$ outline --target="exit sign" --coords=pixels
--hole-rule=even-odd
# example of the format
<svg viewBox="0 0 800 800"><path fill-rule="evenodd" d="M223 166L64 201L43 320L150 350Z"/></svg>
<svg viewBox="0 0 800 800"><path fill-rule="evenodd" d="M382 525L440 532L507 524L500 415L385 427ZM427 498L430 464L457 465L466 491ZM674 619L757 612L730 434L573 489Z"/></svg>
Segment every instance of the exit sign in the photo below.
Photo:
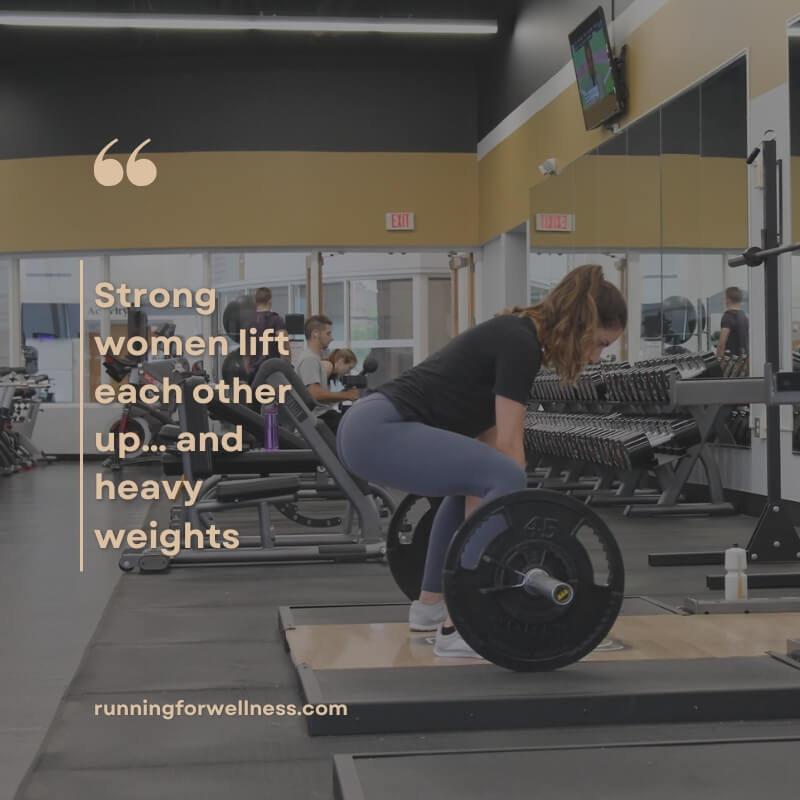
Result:
<svg viewBox="0 0 800 800"><path fill-rule="evenodd" d="M571 214L539 213L536 216L536 231L566 232L570 232L575 230L575 215Z"/></svg>
<svg viewBox="0 0 800 800"><path fill-rule="evenodd" d="M414 212L388 212L386 215L386 230L395 231L414 231Z"/></svg>

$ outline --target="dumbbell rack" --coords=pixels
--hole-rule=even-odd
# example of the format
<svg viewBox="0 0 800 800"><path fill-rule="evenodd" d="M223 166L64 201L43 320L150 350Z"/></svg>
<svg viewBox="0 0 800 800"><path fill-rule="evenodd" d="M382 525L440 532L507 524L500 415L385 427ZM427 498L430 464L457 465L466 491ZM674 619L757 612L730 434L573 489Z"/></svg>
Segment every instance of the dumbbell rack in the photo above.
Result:
<svg viewBox="0 0 800 800"><path fill-rule="evenodd" d="M559 386L556 376L545 373L535 382L532 397L534 405L542 405L547 411L528 413L526 441L536 441L536 427L553 423L553 412L561 412L565 426L572 420L578 425L573 432L565 431L561 452L539 482L542 487L565 489L582 496L592 505L624 505L626 516L686 515L691 514L718 515L735 513L733 506L725 500L719 468L709 447L730 411L728 403L710 407L678 404L670 397L671 380L686 382L696 378L722 374L720 364L712 354L665 357L632 365L626 362L587 368L574 389ZM697 464L701 464L708 478L709 502L687 503L679 499ZM632 434L621 442L622 449L631 451L631 458L609 458L610 440L621 438L614 431L627 426ZM594 459L580 443L581 431L597 434L603 453ZM653 473L660 491L639 491L638 487L648 473ZM589 465L601 475L592 481L581 480ZM566 472L564 479L553 479L551 475Z"/></svg>
<svg viewBox="0 0 800 800"><path fill-rule="evenodd" d="M730 381L702 380L690 385L675 383L673 390L676 401L698 409L714 409L722 399L740 404L762 403L771 408L784 404L800 404L800 376L792 373L775 373L770 364L765 364L763 378L734 379ZM749 562L772 563L800 560L800 541L780 495L780 488L773 475L768 481L768 498L758 524L746 548ZM723 552L696 552L692 553L650 554L649 559L650 566L707 565L723 563ZM769 575L754 576L753 588L769 588L791 585L800 585L800 578L788 583L794 576L779 573L772 581ZM709 580L709 588L720 588L719 581ZM780 466L778 461L777 476L779 482Z"/></svg>
<svg viewBox="0 0 800 800"><path fill-rule="evenodd" d="M0 409L5 410L6 428L13 433L36 462L47 462L55 459L45 455L32 441L33 433L42 402L42 398L52 394L54 383L52 379L41 380L43 376L30 377L22 373L14 372L0 378ZM19 393L26 390L34 390L30 397L20 397Z"/></svg>

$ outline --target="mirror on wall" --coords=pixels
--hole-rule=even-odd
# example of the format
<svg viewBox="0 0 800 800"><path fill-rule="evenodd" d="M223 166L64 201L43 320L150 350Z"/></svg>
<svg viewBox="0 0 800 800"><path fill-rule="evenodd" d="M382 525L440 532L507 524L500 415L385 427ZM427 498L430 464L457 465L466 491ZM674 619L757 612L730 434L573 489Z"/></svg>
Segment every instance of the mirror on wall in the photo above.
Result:
<svg viewBox="0 0 800 800"><path fill-rule="evenodd" d="M726 298L726 289L736 287L741 298L738 308L749 313L749 271L729 268L727 258L748 247L747 105L747 57L741 56L674 98L635 121L595 149L565 167L560 174L548 176L530 190L530 226L529 285L531 301L541 298L570 269L585 263L601 263L606 276L626 293L631 316L626 336L616 345L620 358L636 362L665 354L717 351L724 314L732 304ZM735 443L749 445L749 428L743 427Z"/></svg>
<svg viewBox="0 0 800 800"><path fill-rule="evenodd" d="M792 238L796 241L800 233L800 22L789 28L789 79L790 157L791 215ZM783 368L800 371L800 254L794 253L791 257L791 312L790 329L792 360L791 365L783 365ZM792 450L800 454L800 405L793 406L792 421Z"/></svg>

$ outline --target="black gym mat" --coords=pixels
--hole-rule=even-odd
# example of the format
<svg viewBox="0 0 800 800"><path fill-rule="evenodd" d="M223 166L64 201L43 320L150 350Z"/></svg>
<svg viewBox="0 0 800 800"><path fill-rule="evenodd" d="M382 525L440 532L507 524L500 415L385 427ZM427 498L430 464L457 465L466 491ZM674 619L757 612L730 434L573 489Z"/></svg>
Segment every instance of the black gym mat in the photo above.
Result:
<svg viewBox="0 0 800 800"><path fill-rule="evenodd" d="M758 658L743 658L577 663L559 671L543 673L513 673L493 665L449 666L405 668L314 670L305 663L296 667L305 703L338 705L347 711L306 718L311 736L378 733L535 728L581 725L649 724L759 719L784 719L796 716L800 703L800 668L766 655Z"/></svg>
<svg viewBox="0 0 800 800"><path fill-rule="evenodd" d="M787 739L691 742L637 743L607 746L550 747L504 751L480 751L377 754L334 756L334 795L337 800L381 800L398 797L434 797L440 800L483 800L489 797L589 797L593 800L708 800L715 797L730 800L751 800L766 793L788 796L797 794L797 779L792 769L800 744L799 734Z"/></svg>
<svg viewBox="0 0 800 800"><path fill-rule="evenodd" d="M533 728L402 733L391 736L309 737L306 721L297 717L182 717L168 721L155 717L95 717L95 704L150 701L161 702L222 703L245 698L254 703L300 703L297 675L286 652L276 619L280 606L394 606L406 614L406 602L382 564L330 563L177 569L166 575L123 575L16 799L21 800L75 800L93 797L117 800L188 797L198 800L277 798L284 800L331 800L332 756L337 753L537 747L545 745L604 744L616 741L739 737L796 733L800 723L784 720L639 726ZM647 568L647 554L654 549L718 548L746 537L753 519L630 521L617 511L604 511L625 552L627 593L653 597L672 605L704 586L705 567L657 570ZM474 680L469 691L484 696L485 682ZM403 684L396 681L389 694L402 700ZM476 677L484 667L475 665L463 669ZM255 534L255 527L242 524L241 533ZM787 707L797 703L787 694Z"/></svg>
<svg viewBox="0 0 800 800"><path fill-rule="evenodd" d="M389 603L391 604L369 605L362 604L344 605L285 606L279 608L279 623L283 633L298 626L336 624L362 624L375 623L408 622L409 603ZM643 616L682 613L677 609L649 597L625 597L620 615Z"/></svg>

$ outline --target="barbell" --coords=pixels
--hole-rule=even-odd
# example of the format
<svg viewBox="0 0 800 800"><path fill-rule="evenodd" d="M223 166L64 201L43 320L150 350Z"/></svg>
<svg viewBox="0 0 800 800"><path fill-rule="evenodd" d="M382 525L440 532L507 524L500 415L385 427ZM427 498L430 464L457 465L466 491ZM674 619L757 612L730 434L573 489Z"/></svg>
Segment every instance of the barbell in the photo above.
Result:
<svg viewBox="0 0 800 800"><path fill-rule="evenodd" d="M596 648L609 633L619 613L624 596L624 564L617 542L605 522L590 508L572 497L541 489L524 489L485 503L464 521L450 543L443 570L443 591L448 611L457 630L470 647L487 660L514 671L544 671L560 668L577 661ZM387 538L387 560L397 583L412 600L419 596L430 530L439 500L411 495L400 503L391 522ZM408 522L416 507L417 524Z"/></svg>

